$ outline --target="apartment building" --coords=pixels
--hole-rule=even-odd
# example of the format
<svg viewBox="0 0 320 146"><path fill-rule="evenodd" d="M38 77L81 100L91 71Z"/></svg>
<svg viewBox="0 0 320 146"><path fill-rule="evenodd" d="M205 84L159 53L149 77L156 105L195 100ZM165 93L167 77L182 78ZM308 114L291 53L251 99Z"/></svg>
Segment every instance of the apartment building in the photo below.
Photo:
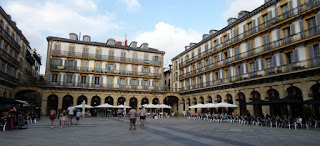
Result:
<svg viewBox="0 0 320 146"><path fill-rule="evenodd" d="M220 30L210 30L208 34L204 34L202 40L196 43L192 43L184 48L185 50L172 59L173 67L172 73L173 77L172 87L179 92L184 102L184 110L190 106L199 103L214 103L225 102L238 105L237 109L224 109L227 111L243 115L247 113L247 110L253 115L269 114L274 115L281 115L283 114L304 116L305 108L311 108L314 113L319 116L319 105L308 106L307 101L316 101L320 100L319 96L320 90L319 77L320 50L319 46L320 4L320 0L266 0L263 5L250 12L246 11L239 12L238 17L228 19L228 25ZM274 101L281 104L260 105L255 103L262 100L268 102ZM200 112L202 109L196 109L192 112ZM214 112L222 112L223 108ZM251 101L252 105L248 104Z"/></svg>
<svg viewBox="0 0 320 146"><path fill-rule="evenodd" d="M37 53L35 49L31 49L28 41L25 37L20 29L16 26L16 22L11 19L11 16L6 13L0 5L0 96L14 98L14 88L20 83L26 80L40 79L39 71L40 73L41 56Z"/></svg>

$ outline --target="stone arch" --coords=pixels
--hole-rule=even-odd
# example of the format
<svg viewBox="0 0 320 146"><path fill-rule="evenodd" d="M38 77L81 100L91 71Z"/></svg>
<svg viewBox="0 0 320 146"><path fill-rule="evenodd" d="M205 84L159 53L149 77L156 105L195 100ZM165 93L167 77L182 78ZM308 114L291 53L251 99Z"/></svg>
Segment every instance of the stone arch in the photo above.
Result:
<svg viewBox="0 0 320 146"><path fill-rule="evenodd" d="M73 106L73 100L74 100L72 96L70 95L66 95L63 97L62 108L64 110L66 110L69 106Z"/></svg>
<svg viewBox="0 0 320 146"><path fill-rule="evenodd" d="M179 98L175 96L168 96L164 98L163 103L167 105L171 106L171 111L172 111L178 114ZM170 109L164 109L165 112L170 113Z"/></svg>
<svg viewBox="0 0 320 146"><path fill-rule="evenodd" d="M145 97L141 99L141 105L148 104L149 104L149 99Z"/></svg>
<svg viewBox="0 0 320 146"><path fill-rule="evenodd" d="M227 94L226 95L226 102L230 104L233 104L233 99L231 94L229 93ZM228 113L231 114L234 110L234 108L228 108Z"/></svg>
<svg viewBox="0 0 320 146"><path fill-rule="evenodd" d="M272 88L268 90L267 91L266 96L267 94L267 99L270 101L275 100L279 100L280 98L279 93L276 89L272 89ZM270 111L270 115L275 115L273 116L279 115L283 115L281 105L280 105L276 104L278 105L269 105Z"/></svg>
<svg viewBox="0 0 320 146"><path fill-rule="evenodd" d="M186 107L185 102L186 104L185 99L182 99L183 109L184 112L186 109Z"/></svg>
<svg viewBox="0 0 320 146"><path fill-rule="evenodd" d="M207 96L207 103L212 103L212 98L209 94L209 96Z"/></svg>
<svg viewBox="0 0 320 146"><path fill-rule="evenodd" d="M154 99L153 97L152 104L159 104L159 100L156 96Z"/></svg>
<svg viewBox="0 0 320 146"><path fill-rule="evenodd" d="M84 101L86 102L84 103L88 105L89 104L88 101L87 97L83 95L80 95L77 99L77 105L83 104L81 103Z"/></svg>
<svg viewBox="0 0 320 146"><path fill-rule="evenodd" d="M48 96L47 101L47 105L46 114L48 115L50 110L53 109L57 111L58 109L58 101L59 99L57 95L53 94L52 94Z"/></svg>
<svg viewBox="0 0 320 146"><path fill-rule="evenodd" d="M187 98L187 102L189 107L191 106L191 103L190 98Z"/></svg>
<svg viewBox="0 0 320 146"><path fill-rule="evenodd" d="M312 85L309 91L309 92L308 96L312 98L313 101L319 103L320 101L320 83L319 83ZM312 106L314 112L314 116L316 117L320 117L320 113L319 108L320 110L320 104L314 104L310 105Z"/></svg>
<svg viewBox="0 0 320 146"><path fill-rule="evenodd" d="M112 105L114 104L114 102L113 97L111 97L110 95L105 98L105 103Z"/></svg>
<svg viewBox="0 0 320 146"><path fill-rule="evenodd" d="M222 102L222 98L221 95L217 94L216 97L216 103L221 103ZM218 113L222 113L223 111L223 109L222 108L218 108Z"/></svg>
<svg viewBox="0 0 320 146"><path fill-rule="evenodd" d="M30 107L29 105L30 110L34 110L35 111L37 107L41 107L42 99L41 92L40 92L33 90L20 90L20 91L15 93L15 99L27 101L30 105Z"/></svg>
<svg viewBox="0 0 320 146"><path fill-rule="evenodd" d="M285 92L286 97L292 100L303 101L302 91L298 87L294 86L291 86L287 88ZM301 103L297 103L295 104L290 104L289 107L290 107L290 111L288 110L287 114L295 116L303 116L303 104Z"/></svg>
<svg viewBox="0 0 320 146"><path fill-rule="evenodd" d="M259 92L257 91L252 91L250 94L250 100L252 101L256 101L261 100L261 96ZM260 116L262 113L262 106L260 105L253 105L253 108L254 116Z"/></svg>
<svg viewBox="0 0 320 146"><path fill-rule="evenodd" d="M9 96L7 97L12 98L14 98L12 96L12 92L9 92Z"/></svg>
<svg viewBox="0 0 320 146"><path fill-rule="evenodd" d="M7 92L5 90L3 93L3 97L8 98L7 96Z"/></svg>
<svg viewBox="0 0 320 146"><path fill-rule="evenodd" d="M202 96L199 98L199 102L202 104L204 104L204 98Z"/></svg>
<svg viewBox="0 0 320 146"><path fill-rule="evenodd" d="M246 102L246 98L244 93L243 92L239 92L238 94L237 92L237 100L239 103L240 116L241 115L246 115L247 111L247 108L245 104Z"/></svg>
<svg viewBox="0 0 320 146"><path fill-rule="evenodd" d="M132 108L137 110L137 105L138 107L137 103L138 101L136 97L131 97L129 101L129 106L133 107Z"/></svg>
<svg viewBox="0 0 320 146"><path fill-rule="evenodd" d="M101 98L100 97L96 95L97 96L93 96L91 100L91 106L97 106L101 104Z"/></svg>
<svg viewBox="0 0 320 146"><path fill-rule="evenodd" d="M123 97L119 97L117 101L117 105L124 105L124 102L127 100Z"/></svg>

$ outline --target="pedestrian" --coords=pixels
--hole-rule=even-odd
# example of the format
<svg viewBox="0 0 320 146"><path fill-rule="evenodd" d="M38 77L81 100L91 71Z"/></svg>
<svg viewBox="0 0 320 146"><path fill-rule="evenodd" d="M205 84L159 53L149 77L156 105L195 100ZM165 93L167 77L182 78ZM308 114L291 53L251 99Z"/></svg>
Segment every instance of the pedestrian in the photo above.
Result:
<svg viewBox="0 0 320 146"><path fill-rule="evenodd" d="M63 121L64 125L67 125L67 115L66 110L63 110Z"/></svg>
<svg viewBox="0 0 320 146"><path fill-rule="evenodd" d="M134 130L136 130L136 126L135 122L136 124L137 111L135 109L131 108L131 109L128 114L129 114L130 124L130 129L128 130L132 130L132 125L134 128Z"/></svg>
<svg viewBox="0 0 320 146"><path fill-rule="evenodd" d="M183 113L184 119L186 116L186 111L184 109Z"/></svg>
<svg viewBox="0 0 320 146"><path fill-rule="evenodd" d="M76 125L79 125L79 121L81 114L80 110L77 110L76 117Z"/></svg>
<svg viewBox="0 0 320 146"><path fill-rule="evenodd" d="M63 124L64 126L65 116L65 111L64 110L60 110L58 115L60 128L62 128Z"/></svg>
<svg viewBox="0 0 320 146"><path fill-rule="evenodd" d="M54 120L56 117L56 111L53 109L51 109L50 113L51 127L52 128L53 128L53 124Z"/></svg>
<svg viewBox="0 0 320 146"><path fill-rule="evenodd" d="M75 108L71 105L70 105L67 110L68 112L68 125L69 127L72 123L72 120L74 116L74 114Z"/></svg>
<svg viewBox="0 0 320 146"><path fill-rule="evenodd" d="M158 118L159 118L157 113L155 113L154 118L154 122L157 123Z"/></svg>
<svg viewBox="0 0 320 146"><path fill-rule="evenodd" d="M142 109L140 111L140 126L144 126L144 124L146 117L146 111L144 107L142 107Z"/></svg>

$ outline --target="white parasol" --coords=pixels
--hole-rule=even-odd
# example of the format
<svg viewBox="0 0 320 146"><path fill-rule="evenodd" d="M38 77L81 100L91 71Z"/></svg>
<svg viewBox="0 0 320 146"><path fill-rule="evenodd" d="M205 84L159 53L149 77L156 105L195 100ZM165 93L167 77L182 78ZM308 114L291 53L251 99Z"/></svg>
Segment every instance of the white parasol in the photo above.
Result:
<svg viewBox="0 0 320 146"><path fill-rule="evenodd" d="M220 103L214 104L214 106L212 107L217 108L223 107L228 108L235 108L239 106L236 105L222 102Z"/></svg>
<svg viewBox="0 0 320 146"><path fill-rule="evenodd" d="M83 104L79 104L81 105L74 106L74 108L83 108ZM87 108L94 108L92 106L85 104L84 103L84 107Z"/></svg>

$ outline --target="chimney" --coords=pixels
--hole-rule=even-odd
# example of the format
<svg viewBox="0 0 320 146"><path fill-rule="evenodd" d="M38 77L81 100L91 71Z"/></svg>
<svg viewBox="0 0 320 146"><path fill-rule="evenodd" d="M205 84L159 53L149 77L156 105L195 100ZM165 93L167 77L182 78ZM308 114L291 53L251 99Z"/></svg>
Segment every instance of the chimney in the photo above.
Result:
<svg viewBox="0 0 320 146"><path fill-rule="evenodd" d="M171 71L172 68L172 64L169 64L169 68Z"/></svg>
<svg viewBox="0 0 320 146"><path fill-rule="evenodd" d="M129 46L133 48L137 48L137 42L136 41L132 41Z"/></svg>

